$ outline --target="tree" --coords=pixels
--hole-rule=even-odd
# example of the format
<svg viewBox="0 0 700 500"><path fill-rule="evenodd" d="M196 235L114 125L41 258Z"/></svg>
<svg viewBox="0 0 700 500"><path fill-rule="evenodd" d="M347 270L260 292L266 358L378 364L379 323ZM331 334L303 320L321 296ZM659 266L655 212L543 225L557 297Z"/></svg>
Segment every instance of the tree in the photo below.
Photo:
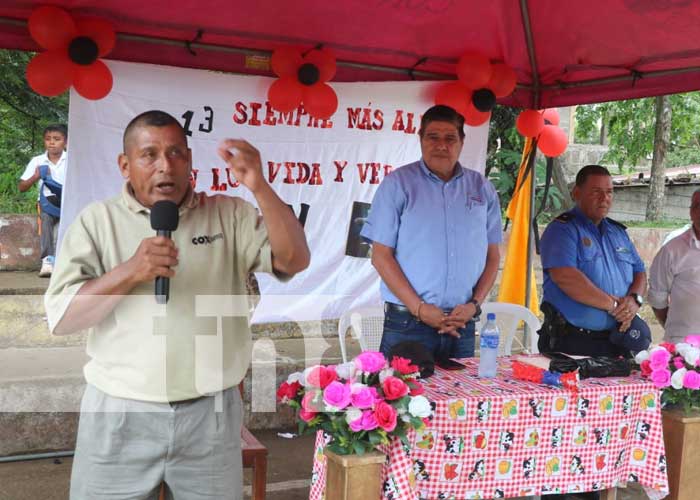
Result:
<svg viewBox="0 0 700 500"><path fill-rule="evenodd" d="M34 155L40 153L43 147L42 136L43 127L51 123L66 123L68 112L68 93L54 98L49 98L36 94L28 87L25 77L25 67L34 54L27 52L0 50L0 213L25 213L35 211L36 187L24 193L18 193L17 184L20 176L30 158Z"/></svg>
<svg viewBox="0 0 700 500"><path fill-rule="evenodd" d="M658 96L655 101L656 117L650 184L650 188L646 210L646 221L656 221L663 218L665 195L665 159L670 140L672 117L671 102L669 96Z"/></svg>
<svg viewBox="0 0 700 500"><path fill-rule="evenodd" d="M576 112L576 143L600 144L603 135L607 136L610 148L604 160L617 165L620 173L624 173L626 167L635 166L642 160L652 156L656 126L656 117L655 98L645 98L632 100L611 102L586 106L578 106ZM674 117L670 130L670 140L667 155L667 166L677 166L700 162L700 92L693 92L668 96Z"/></svg>

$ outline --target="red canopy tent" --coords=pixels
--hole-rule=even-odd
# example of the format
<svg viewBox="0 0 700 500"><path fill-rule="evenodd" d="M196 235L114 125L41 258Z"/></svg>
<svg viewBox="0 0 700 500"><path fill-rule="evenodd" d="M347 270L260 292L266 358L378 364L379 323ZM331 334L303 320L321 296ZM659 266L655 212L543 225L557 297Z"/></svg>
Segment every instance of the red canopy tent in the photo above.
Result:
<svg viewBox="0 0 700 500"><path fill-rule="evenodd" d="M116 48L107 58L254 74L271 75L264 57L281 45L312 47L321 44L334 50L340 63L335 81L362 81L454 78L456 61L466 50L476 50L496 61L502 61L517 70L518 90L500 104L524 107L554 107L682 92L700 89L700 2L689 0L590 0L583 2L552 0L360 0L340 1L299 0L293 1L263 0L240 2L221 0L182 1L148 0L52 0L44 3L31 0L4 0L0 5L0 47L38 51L25 24L33 9L47 3L62 7L74 14L93 15L112 21L119 35Z"/></svg>

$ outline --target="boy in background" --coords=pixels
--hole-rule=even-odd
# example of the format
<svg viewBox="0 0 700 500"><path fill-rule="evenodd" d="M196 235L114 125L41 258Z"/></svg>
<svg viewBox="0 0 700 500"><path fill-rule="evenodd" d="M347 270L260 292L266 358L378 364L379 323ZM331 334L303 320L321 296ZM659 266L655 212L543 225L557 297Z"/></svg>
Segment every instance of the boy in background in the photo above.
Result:
<svg viewBox="0 0 700 500"><path fill-rule="evenodd" d="M39 273L39 277L51 277L55 255L56 239L60 217L61 193L65 179L67 160L66 148L67 142L67 127L61 123L45 127L43 136L45 148L44 153L31 159L20 179L18 186L20 192L28 191L38 180L39 184L39 192L38 199L40 210L40 241L42 265Z"/></svg>

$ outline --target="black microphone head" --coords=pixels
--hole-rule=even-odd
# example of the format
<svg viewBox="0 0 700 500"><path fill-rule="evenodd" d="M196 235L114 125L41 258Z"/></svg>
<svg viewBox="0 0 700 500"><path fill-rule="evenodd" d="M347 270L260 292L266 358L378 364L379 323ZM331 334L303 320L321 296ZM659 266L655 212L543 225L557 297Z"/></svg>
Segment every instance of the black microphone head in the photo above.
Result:
<svg viewBox="0 0 700 500"><path fill-rule="evenodd" d="M159 200L152 206L150 214L150 221L152 229L165 231L174 231L178 228L179 217L178 206L174 202L167 200Z"/></svg>

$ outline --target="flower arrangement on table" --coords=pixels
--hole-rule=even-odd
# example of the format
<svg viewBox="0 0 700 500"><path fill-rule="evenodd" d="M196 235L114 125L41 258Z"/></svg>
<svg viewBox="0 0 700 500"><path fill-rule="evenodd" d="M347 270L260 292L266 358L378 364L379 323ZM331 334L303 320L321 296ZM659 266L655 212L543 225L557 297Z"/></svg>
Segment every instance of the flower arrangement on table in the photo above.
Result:
<svg viewBox="0 0 700 500"><path fill-rule="evenodd" d="M389 363L381 353L367 351L362 353L351 362L329 366L317 365L290 375L277 391L278 400L298 410L299 434L323 430L333 438L326 448L339 455L357 454L361 455L382 445L389 445L391 437L397 436L408 446L407 433L409 429L421 430L427 424L431 411L430 403L422 394L424 389L418 380L419 369L405 358L395 357Z"/></svg>
<svg viewBox="0 0 700 500"><path fill-rule="evenodd" d="M639 366L643 377L651 380L656 387L662 390L661 402L662 406L673 405L682 405L685 411L693 409L700 409L700 335L688 335L683 342L674 344L665 342L640 352L635 356L635 360Z"/></svg>

